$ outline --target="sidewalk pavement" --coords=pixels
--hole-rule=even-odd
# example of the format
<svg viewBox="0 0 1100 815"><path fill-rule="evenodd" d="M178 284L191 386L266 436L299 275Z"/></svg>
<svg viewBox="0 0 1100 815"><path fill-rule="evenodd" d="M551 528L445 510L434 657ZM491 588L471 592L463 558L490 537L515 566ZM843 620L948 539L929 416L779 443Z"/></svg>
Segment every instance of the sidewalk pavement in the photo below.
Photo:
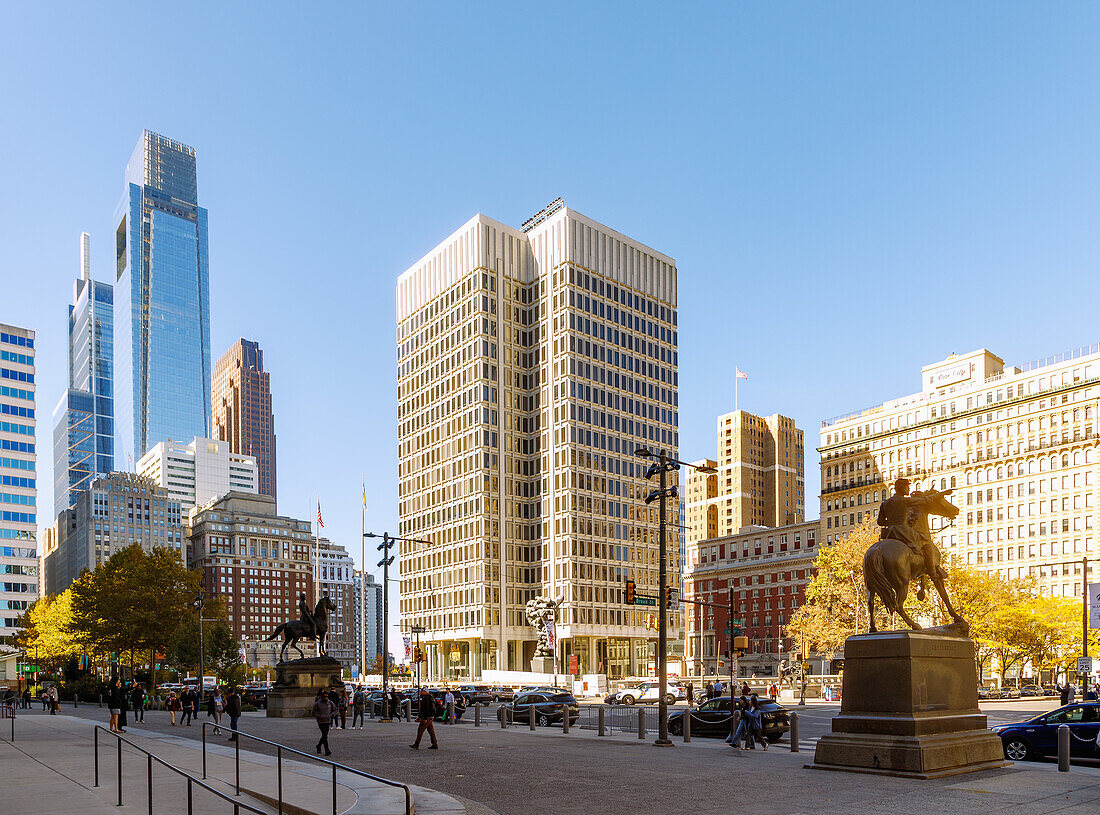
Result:
<svg viewBox="0 0 1100 815"><path fill-rule="evenodd" d="M108 732L99 732L99 787L94 786L94 726L102 723L80 716L30 714L17 717L15 743L0 739L0 776L3 780L0 809L5 815L75 815L135 812L148 813L150 769L154 814L175 815L187 812L188 784L186 778L152 761L139 751L120 741ZM284 813L328 815L333 811L333 769L327 765L284 757L282 783ZM336 770L336 814L341 815L399 815L405 812L405 791L344 771ZM277 812L279 789L276 757L249 751L242 736L240 770L241 802L269 815ZM201 740L130 725L123 737L195 778L202 780ZM235 775L234 747L225 733L215 737L208 728L206 784L233 799ZM413 787L413 801L418 815L462 815L466 807L449 796ZM232 811L232 804L192 783L192 811L198 815L218 815ZM118 808L118 763L121 755L123 808Z"/></svg>

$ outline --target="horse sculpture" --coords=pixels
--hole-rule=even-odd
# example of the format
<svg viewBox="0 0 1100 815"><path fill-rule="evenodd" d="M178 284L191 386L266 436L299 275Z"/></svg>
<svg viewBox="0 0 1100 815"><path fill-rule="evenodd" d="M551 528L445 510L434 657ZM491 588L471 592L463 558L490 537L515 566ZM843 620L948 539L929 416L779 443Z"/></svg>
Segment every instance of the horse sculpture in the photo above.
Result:
<svg viewBox="0 0 1100 815"><path fill-rule="evenodd" d="M919 579L921 584L917 595L922 600L924 596L924 576L930 578L947 611L954 621L953 625L937 631L966 637L969 633L969 625L956 611L949 600L944 583L945 576L938 550L931 542L928 515L934 515L954 519L960 511L945 498L951 491L931 491L912 495L915 506L910 510L908 522L919 540L928 542L919 552L904 541L885 536L869 547L864 557L863 565L870 625L868 630L875 633L874 600L877 594L889 612L897 612L911 629L921 630L921 626L905 611L904 606L910 581Z"/></svg>
<svg viewBox="0 0 1100 815"><path fill-rule="evenodd" d="M292 620L279 624L265 641L275 641L282 633L284 640L280 652L280 662L285 661L285 651L289 646L299 653L300 658L305 658L304 653L298 648L297 643L303 639L315 639L317 643L318 656L326 653L325 644L328 628L328 612L337 610L335 605L328 596L323 596L317 603L313 612L314 624L305 619Z"/></svg>

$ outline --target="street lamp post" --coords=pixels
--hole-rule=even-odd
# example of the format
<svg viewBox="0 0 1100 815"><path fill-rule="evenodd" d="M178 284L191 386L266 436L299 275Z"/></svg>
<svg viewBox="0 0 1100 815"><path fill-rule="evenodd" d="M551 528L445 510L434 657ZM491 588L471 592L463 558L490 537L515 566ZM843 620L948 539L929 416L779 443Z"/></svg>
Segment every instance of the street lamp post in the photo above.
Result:
<svg viewBox="0 0 1100 815"><path fill-rule="evenodd" d="M659 684L658 704L659 708L658 736L654 743L657 746L672 746L672 742L668 737L667 673L667 611L670 595L668 584L666 544L666 497L679 497L676 485L666 489L666 472L679 469L680 465L691 466L701 472L718 472L715 468L693 465L670 456L663 450L654 453L645 448L639 448L634 451L636 456L656 459L656 463L652 464L645 475L646 479L659 475L659 487L645 499L645 504L659 501L659 582L657 603L658 607L658 642L657 665Z"/></svg>
<svg viewBox="0 0 1100 815"><path fill-rule="evenodd" d="M192 602L192 606L196 609L198 615L199 633L199 668L197 686L200 701L200 705L204 697L204 648L203 625L203 606L205 602L205 595L201 590L197 598Z"/></svg>
<svg viewBox="0 0 1100 815"><path fill-rule="evenodd" d="M382 538L382 543L376 548L383 553L383 558L377 565L383 568L383 632L382 655L382 697L385 701L387 692L389 668L388 661L389 654L388 645L388 608L389 604L388 581L388 574L389 566L395 561L395 556L389 555L389 550L398 542L407 542L431 545L431 542L413 538L405 538L393 536L387 532L380 535L373 533L363 533L363 538ZM381 721L392 721L390 717Z"/></svg>

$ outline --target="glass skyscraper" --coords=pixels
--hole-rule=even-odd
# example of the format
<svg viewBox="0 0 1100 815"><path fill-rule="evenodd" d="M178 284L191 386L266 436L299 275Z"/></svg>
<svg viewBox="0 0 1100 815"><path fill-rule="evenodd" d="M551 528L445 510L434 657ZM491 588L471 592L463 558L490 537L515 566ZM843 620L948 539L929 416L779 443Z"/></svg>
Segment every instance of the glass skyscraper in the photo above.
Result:
<svg viewBox="0 0 1100 815"><path fill-rule="evenodd" d="M145 130L126 168L126 192L116 214L116 273L114 313L115 391L115 457L118 468L132 469L137 461L154 443L210 437L210 350L207 211L197 204L196 158L194 148Z"/></svg>
<svg viewBox="0 0 1100 815"><path fill-rule="evenodd" d="M92 280L90 274L90 235L81 233L81 274L74 284L73 304L69 306L68 325L69 378L67 390L54 411L54 496L53 517L75 505L79 493L87 488L97 475L106 475L114 470L113 345L113 286Z"/></svg>

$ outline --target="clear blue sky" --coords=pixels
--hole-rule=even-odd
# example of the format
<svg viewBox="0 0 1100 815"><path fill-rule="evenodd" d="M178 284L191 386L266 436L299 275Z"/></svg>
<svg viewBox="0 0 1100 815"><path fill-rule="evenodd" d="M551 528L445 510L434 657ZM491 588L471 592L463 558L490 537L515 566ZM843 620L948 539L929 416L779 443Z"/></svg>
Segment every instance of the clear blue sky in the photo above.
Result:
<svg viewBox="0 0 1100 815"><path fill-rule="evenodd" d="M93 235L93 276L110 280L114 207L121 196L124 165L143 127L197 148L200 202L208 209L214 358L240 336L260 341L272 377L278 438L280 511L309 518L311 496L320 494L329 536L357 552L360 481L366 475L371 530L396 530L394 283L401 272L476 211L516 225L559 194L572 207L676 258L679 264L682 455L713 455L715 416L731 408L734 364L751 374L740 390L742 408L792 415L807 434L807 509L817 515L817 431L822 418L919 390L920 365L984 345L1014 364L1100 339L1097 300L1100 251L1100 48L1100 7L1088 3L573 4L192 4L5 4L0 11L0 320L38 330L41 508L50 507L50 414L65 384L64 330L82 229Z"/></svg>

